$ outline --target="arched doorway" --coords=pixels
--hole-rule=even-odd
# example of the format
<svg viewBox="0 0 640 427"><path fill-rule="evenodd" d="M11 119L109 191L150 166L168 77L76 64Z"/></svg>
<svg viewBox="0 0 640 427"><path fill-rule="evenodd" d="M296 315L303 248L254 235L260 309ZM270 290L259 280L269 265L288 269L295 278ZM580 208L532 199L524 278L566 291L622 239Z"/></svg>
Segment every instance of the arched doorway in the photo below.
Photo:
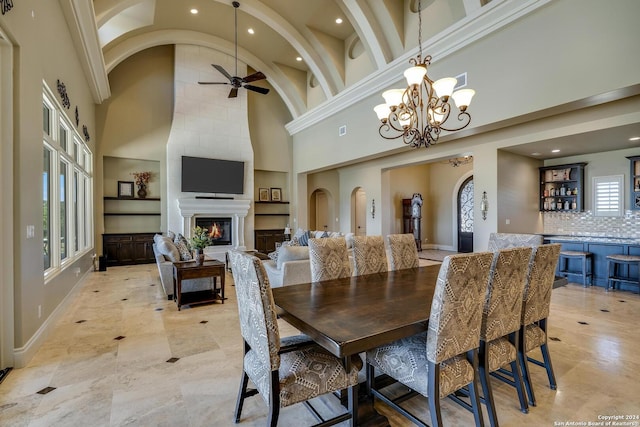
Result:
<svg viewBox="0 0 640 427"><path fill-rule="evenodd" d="M458 191L457 199L458 235L458 252L468 253L473 251L473 234L474 218L473 214L474 210L474 193L473 176L470 176L463 182Z"/></svg>
<svg viewBox="0 0 640 427"><path fill-rule="evenodd" d="M351 212L352 222L351 231L358 236L366 236L366 222L367 202L366 193L362 187L358 187L352 192L351 199Z"/></svg>

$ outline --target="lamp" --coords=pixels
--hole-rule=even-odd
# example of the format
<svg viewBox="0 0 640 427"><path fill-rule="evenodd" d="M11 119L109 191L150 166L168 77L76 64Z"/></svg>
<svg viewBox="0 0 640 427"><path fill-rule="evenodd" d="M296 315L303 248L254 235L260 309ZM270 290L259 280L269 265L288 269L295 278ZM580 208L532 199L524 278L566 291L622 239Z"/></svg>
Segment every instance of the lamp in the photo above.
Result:
<svg viewBox="0 0 640 427"><path fill-rule="evenodd" d="M284 230L284 240L286 241L290 241L291 237L291 229L289 226L289 224L288 223Z"/></svg>
<svg viewBox="0 0 640 427"><path fill-rule="evenodd" d="M488 208L488 204L487 195L486 191L483 191L483 193L480 206L481 211L483 220L486 220L487 216Z"/></svg>
<svg viewBox="0 0 640 427"><path fill-rule="evenodd" d="M401 138L404 143L415 148L423 146L426 148L436 143L442 130L449 131L458 131L469 125L471 118L467 110L475 91L471 89L463 89L453 92L458 79L450 77L440 79L434 82L427 74L427 70L432 58L429 54L422 59L422 33L421 0L418 4L419 23L418 34L419 49L417 58L410 59L411 66L404 73L408 85L406 89L393 89L385 91L382 95L386 102L373 107L381 124L378 131L382 137L389 140ZM452 111L451 97L458 110L457 123L446 124Z"/></svg>
<svg viewBox="0 0 640 427"><path fill-rule="evenodd" d="M370 210L372 218L375 218L375 199L372 199L371 209Z"/></svg>

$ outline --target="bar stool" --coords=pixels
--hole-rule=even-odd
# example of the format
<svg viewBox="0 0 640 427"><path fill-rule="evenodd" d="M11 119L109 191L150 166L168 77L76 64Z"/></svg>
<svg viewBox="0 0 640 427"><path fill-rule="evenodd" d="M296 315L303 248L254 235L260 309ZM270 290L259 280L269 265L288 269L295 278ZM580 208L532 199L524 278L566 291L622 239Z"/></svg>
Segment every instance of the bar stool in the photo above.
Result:
<svg viewBox="0 0 640 427"><path fill-rule="evenodd" d="M584 287L590 286L592 284L593 270L593 257L591 252L581 251L573 251L568 250L564 251L560 251L559 260L559 273L563 274L566 278L569 275L582 275L582 282ZM571 271L568 268L568 261L571 259L581 259L581 264L582 268L581 272ZM587 259L589 262L589 267L587 270ZM589 278L589 282L587 282L587 278Z"/></svg>
<svg viewBox="0 0 640 427"><path fill-rule="evenodd" d="M606 291L613 289L615 290L615 282L627 283L638 286L640 294L640 255L635 255L613 254L607 256L608 266L608 277ZM627 274L627 276L622 276L619 271L619 266L627 266L629 267L635 264L639 267L639 277L634 278ZM618 274L616 274L616 270L618 270Z"/></svg>

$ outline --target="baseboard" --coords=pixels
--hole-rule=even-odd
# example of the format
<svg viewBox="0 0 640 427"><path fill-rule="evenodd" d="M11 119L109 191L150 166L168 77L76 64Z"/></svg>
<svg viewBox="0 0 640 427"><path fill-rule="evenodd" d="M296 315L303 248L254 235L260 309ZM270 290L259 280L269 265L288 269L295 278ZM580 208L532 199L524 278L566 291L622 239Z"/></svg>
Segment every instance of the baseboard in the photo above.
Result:
<svg viewBox="0 0 640 427"><path fill-rule="evenodd" d="M76 293L88 274L94 270L89 268L76 284L52 313L43 323L34 334L27 342L24 346L18 348L14 348L13 355L14 368L22 368L26 366L42 345L58 321L63 315L68 306L72 301Z"/></svg>
<svg viewBox="0 0 640 427"><path fill-rule="evenodd" d="M425 249L440 250L457 252L457 251L454 247L449 245L429 244L423 244L422 247L423 251Z"/></svg>

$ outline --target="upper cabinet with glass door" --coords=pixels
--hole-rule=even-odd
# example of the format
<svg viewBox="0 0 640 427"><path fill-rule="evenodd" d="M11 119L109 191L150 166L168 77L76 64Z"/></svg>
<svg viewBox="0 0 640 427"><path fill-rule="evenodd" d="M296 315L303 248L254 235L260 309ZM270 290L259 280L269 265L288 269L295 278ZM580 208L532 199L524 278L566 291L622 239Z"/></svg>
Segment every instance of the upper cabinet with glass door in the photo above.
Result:
<svg viewBox="0 0 640 427"><path fill-rule="evenodd" d="M638 156L633 156L627 157L630 161L630 209L635 210L640 210L640 155Z"/></svg>

